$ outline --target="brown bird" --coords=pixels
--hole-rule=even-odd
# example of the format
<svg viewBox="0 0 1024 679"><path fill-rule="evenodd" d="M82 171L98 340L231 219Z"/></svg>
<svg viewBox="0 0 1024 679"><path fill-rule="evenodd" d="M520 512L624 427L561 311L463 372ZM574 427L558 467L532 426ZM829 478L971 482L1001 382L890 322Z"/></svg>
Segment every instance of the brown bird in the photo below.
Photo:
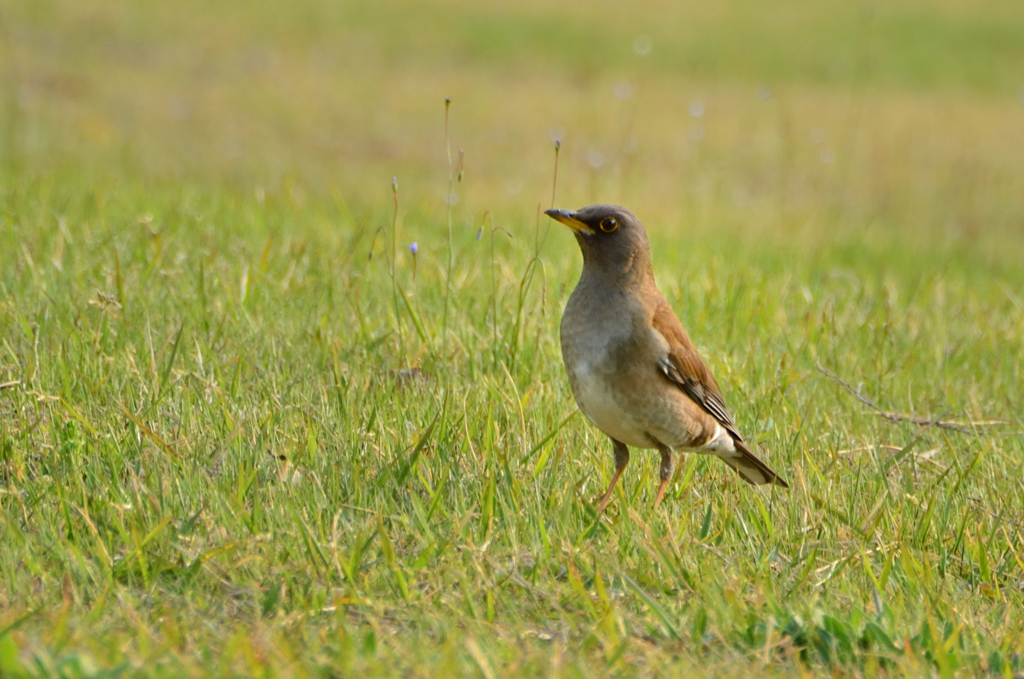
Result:
<svg viewBox="0 0 1024 679"><path fill-rule="evenodd" d="M661 457L660 481L654 506L660 503L673 472L673 450L715 454L751 484L789 485L751 452L740 435L726 407L717 382L697 352L680 321L655 284L647 233L634 213L618 205L596 204L574 211L551 209L546 214L572 229L582 251L584 263L581 277L565 308L560 328L563 359L574 397L585 416L614 442L615 473L599 504L598 513L602 513L630 457L628 447L659 449Z"/></svg>

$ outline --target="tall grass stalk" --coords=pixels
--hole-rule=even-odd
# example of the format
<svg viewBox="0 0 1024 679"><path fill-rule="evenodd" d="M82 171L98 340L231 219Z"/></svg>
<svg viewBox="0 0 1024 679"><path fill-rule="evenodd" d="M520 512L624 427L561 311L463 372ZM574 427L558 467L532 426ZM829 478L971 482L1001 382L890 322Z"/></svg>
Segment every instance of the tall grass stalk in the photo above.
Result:
<svg viewBox="0 0 1024 679"><path fill-rule="evenodd" d="M395 329L398 341L400 368L404 366L408 367L409 362L402 320L403 306L408 310L408 305L403 292L400 290L397 275L398 229L399 201L397 176L392 176L392 214L389 268ZM399 305L400 298L405 304Z"/></svg>
<svg viewBox="0 0 1024 679"><path fill-rule="evenodd" d="M442 342L441 361L448 361L448 325L451 284L454 256L453 227L453 197L455 175L452 157L449 132L449 118L451 102L451 98L445 98L444 130L446 154L448 169L448 181L447 194L445 198L447 222L447 262L445 276L445 287L443 299L442 324L443 335Z"/></svg>

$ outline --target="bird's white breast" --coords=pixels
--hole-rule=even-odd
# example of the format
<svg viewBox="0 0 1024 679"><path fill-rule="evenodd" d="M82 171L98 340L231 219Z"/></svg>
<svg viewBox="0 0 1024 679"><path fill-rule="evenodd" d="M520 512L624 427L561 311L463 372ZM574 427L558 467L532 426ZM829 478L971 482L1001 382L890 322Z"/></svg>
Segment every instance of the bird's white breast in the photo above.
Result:
<svg viewBox="0 0 1024 679"><path fill-rule="evenodd" d="M596 426L607 435L627 445L637 447L652 447L654 444L620 392L622 387L620 370L615 366L615 354L617 346L623 339L619 336L631 326L619 318L617 323L605 324L591 317L584 325L575 325L570 314L568 324L563 325L563 356L574 396L582 412Z"/></svg>

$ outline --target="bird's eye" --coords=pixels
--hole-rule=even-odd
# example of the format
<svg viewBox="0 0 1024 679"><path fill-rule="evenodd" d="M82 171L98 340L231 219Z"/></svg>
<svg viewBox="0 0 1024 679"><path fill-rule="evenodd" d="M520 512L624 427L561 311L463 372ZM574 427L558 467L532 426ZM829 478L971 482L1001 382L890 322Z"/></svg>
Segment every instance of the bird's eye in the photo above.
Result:
<svg viewBox="0 0 1024 679"><path fill-rule="evenodd" d="M616 230L618 226L617 221L613 218L604 218L600 223L600 227L603 232L608 233L612 232Z"/></svg>

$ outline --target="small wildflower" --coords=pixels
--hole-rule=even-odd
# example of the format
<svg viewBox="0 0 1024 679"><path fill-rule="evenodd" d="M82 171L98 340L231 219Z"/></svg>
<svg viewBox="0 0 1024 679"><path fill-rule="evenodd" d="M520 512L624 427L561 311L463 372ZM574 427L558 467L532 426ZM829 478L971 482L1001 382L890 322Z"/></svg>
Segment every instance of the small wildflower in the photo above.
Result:
<svg viewBox="0 0 1024 679"><path fill-rule="evenodd" d="M482 235L482 228L480 228L476 233L475 239L480 242Z"/></svg>
<svg viewBox="0 0 1024 679"><path fill-rule="evenodd" d="M413 256L415 256L418 252L418 243L416 242L412 242L409 246L410 251Z"/></svg>

